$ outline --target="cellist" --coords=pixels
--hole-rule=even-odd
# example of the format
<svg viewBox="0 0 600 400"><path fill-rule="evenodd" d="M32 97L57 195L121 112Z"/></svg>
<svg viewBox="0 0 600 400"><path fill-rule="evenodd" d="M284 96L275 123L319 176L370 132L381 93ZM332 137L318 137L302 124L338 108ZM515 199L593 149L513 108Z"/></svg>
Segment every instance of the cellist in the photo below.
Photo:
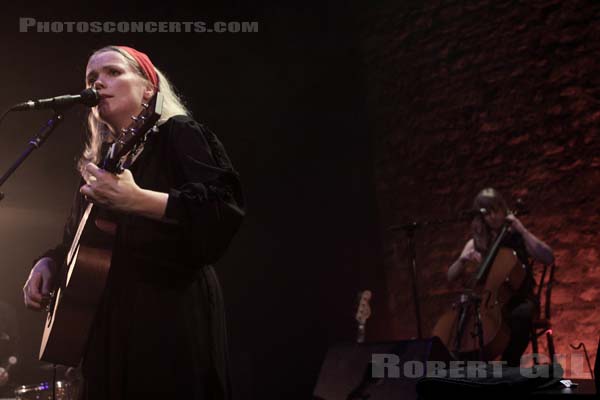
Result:
<svg viewBox="0 0 600 400"><path fill-rule="evenodd" d="M507 322L511 330L510 342L502 355L502 360L507 362L507 366L519 366L521 356L528 346L533 319L539 312L539 305L533 293L535 285L530 259L536 260L544 264L550 264L554 262L554 257L552 249L528 230L516 216L511 214L503 197L498 191L492 188L487 188L478 193L473 202L473 209L478 211L471 225L472 238L468 240L460 256L448 269L448 279L451 283L464 274L467 261L481 262L500 231L504 223L508 221L510 225L509 232L502 242L501 246L513 249L521 263L526 267L526 279L521 289L511 300L507 306L508 313Z"/></svg>

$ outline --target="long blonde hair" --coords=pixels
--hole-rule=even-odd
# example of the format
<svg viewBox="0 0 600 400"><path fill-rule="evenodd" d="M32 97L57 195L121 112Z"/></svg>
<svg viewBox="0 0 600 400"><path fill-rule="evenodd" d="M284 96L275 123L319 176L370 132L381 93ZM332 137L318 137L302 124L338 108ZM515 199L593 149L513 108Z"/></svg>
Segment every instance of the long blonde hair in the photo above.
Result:
<svg viewBox="0 0 600 400"><path fill-rule="evenodd" d="M87 117L88 137L87 135L85 147L77 163L77 168L83 177L85 174L84 169L88 162L98 163L100 160L102 143L107 141L111 134L108 126L97 118L90 109ZM154 67L159 79L159 90L163 96L163 111L160 119L157 124L161 124L173 116L178 115L184 115L191 116L190 112L185 105L168 79L158 68ZM143 79L150 84L149 80L136 60L126 52L114 46L106 46L94 52L89 59L103 52L114 51L124 56L127 61L135 72Z"/></svg>
<svg viewBox="0 0 600 400"><path fill-rule="evenodd" d="M473 210L479 210L483 208L489 211L502 211L506 214L508 214L508 207L502 195L495 188L485 188L476 195L473 204ZM472 222L471 227L475 248L480 253L485 254L490 247L495 238L490 228L485 222L482 215L478 214Z"/></svg>

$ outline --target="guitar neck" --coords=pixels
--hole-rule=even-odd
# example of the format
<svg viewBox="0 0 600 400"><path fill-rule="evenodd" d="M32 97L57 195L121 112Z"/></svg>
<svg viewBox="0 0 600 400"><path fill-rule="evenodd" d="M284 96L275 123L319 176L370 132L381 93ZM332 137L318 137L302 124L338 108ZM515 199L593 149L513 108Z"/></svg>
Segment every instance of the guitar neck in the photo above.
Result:
<svg viewBox="0 0 600 400"><path fill-rule="evenodd" d="M366 334L366 331L365 324L359 324L357 328L357 337L356 342L359 343L364 343Z"/></svg>
<svg viewBox="0 0 600 400"><path fill-rule="evenodd" d="M357 336L356 343L364 343L366 334L365 329L366 322L370 315L371 315L371 311L369 303L372 294L370 290L366 290L359 292L358 301L358 309L356 314L355 319L357 323Z"/></svg>

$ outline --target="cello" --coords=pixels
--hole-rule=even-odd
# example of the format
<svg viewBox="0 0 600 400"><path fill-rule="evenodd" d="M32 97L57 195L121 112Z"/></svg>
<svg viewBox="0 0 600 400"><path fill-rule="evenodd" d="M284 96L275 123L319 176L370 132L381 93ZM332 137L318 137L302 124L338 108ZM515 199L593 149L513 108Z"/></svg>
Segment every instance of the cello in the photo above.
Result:
<svg viewBox="0 0 600 400"><path fill-rule="evenodd" d="M526 266L522 264L514 250L500 245L509 232L511 221L505 221L491 247L471 278L466 289L461 295L459 301L453 304L452 309L444 314L437 322L432 332L432 336L438 336L451 352L460 359L488 361L494 359L503 353L510 341L510 329L506 320L506 307L515 294L520 290L525 282L527 273Z"/></svg>

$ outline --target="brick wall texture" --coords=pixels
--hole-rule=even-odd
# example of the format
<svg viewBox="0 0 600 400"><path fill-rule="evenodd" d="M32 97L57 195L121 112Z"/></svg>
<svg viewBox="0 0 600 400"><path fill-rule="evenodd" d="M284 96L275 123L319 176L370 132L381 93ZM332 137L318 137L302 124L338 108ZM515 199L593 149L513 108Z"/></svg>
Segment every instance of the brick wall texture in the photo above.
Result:
<svg viewBox="0 0 600 400"><path fill-rule="evenodd" d="M510 204L521 197L532 212L521 218L525 226L554 249L557 265L552 307L557 353L582 355L568 346L584 342L593 362L600 332L600 260L598 247L600 236L600 2L577 0L544 0L522 1L486 0L460 1L425 0L421 2L385 2L360 16L361 46L366 70L367 104L374 139L376 188L383 241L388 311L391 316L387 329L373 334L379 338L406 339L417 335L405 234L389 232L388 227L399 222L445 218L469 207L478 190L491 186L501 191ZM429 334L438 318L448 309L461 289L447 283L446 272L469 237L469 223L457 223L423 228L416 233L419 290L425 335ZM587 371L565 365L572 377L589 378Z"/></svg>

